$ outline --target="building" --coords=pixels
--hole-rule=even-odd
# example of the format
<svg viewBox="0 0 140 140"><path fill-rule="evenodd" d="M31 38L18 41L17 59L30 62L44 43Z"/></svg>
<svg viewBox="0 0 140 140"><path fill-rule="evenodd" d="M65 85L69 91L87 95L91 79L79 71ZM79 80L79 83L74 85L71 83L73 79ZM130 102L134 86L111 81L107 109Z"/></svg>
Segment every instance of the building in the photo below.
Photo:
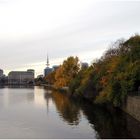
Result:
<svg viewBox="0 0 140 140"><path fill-rule="evenodd" d="M27 72L30 72L35 73L35 70L33 69L28 69Z"/></svg>
<svg viewBox="0 0 140 140"><path fill-rule="evenodd" d="M0 77L3 77L3 71L4 70L0 69Z"/></svg>
<svg viewBox="0 0 140 140"><path fill-rule="evenodd" d="M48 67L47 66L44 70L44 75L46 76L52 72L53 72L53 69Z"/></svg>
<svg viewBox="0 0 140 140"><path fill-rule="evenodd" d="M53 71L56 71L59 67L59 65L54 65L53 67Z"/></svg>
<svg viewBox="0 0 140 140"><path fill-rule="evenodd" d="M53 70L53 68L50 68L49 65L49 59L47 54L47 63L46 64L47 66L44 70L44 76L46 76L52 72Z"/></svg>
<svg viewBox="0 0 140 140"><path fill-rule="evenodd" d="M81 65L81 69L88 68L89 66L87 62L82 62Z"/></svg>
<svg viewBox="0 0 140 140"><path fill-rule="evenodd" d="M45 77L42 75L43 74L39 75L38 74L37 79Z"/></svg>
<svg viewBox="0 0 140 140"><path fill-rule="evenodd" d="M7 85L8 83L8 77L5 75L3 70L1 68L0 70L0 86Z"/></svg>
<svg viewBox="0 0 140 140"><path fill-rule="evenodd" d="M8 84L17 85L21 85L34 84L34 70L28 69L30 70L24 71L11 71L8 75Z"/></svg>

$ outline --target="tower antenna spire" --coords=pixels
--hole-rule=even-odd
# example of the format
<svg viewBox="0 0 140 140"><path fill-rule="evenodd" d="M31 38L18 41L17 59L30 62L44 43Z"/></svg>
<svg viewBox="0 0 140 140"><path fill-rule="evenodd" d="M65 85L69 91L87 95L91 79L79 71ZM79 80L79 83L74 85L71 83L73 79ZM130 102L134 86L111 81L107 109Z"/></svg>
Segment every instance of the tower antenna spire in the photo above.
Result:
<svg viewBox="0 0 140 140"><path fill-rule="evenodd" d="M47 55L47 63L46 64L48 68L49 66L49 61L48 52Z"/></svg>

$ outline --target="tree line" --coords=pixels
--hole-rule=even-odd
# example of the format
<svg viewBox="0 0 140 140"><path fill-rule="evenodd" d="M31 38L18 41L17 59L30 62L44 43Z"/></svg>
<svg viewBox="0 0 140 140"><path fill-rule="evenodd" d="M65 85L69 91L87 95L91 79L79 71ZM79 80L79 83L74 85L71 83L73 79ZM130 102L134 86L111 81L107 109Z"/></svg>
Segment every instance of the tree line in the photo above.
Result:
<svg viewBox="0 0 140 140"><path fill-rule="evenodd" d="M69 87L69 91L71 95L78 98L81 97L87 98L94 101L96 103L111 103L115 106L121 106L124 102L127 96L127 95L131 94L132 95L140 89L140 37L139 35L135 35L126 40L120 39L113 43L110 48L106 51L100 59L98 59L92 63L89 67L85 68L81 68L80 65L79 59L80 58L71 56L67 58L59 68L45 77L45 80L54 85L56 88Z"/></svg>

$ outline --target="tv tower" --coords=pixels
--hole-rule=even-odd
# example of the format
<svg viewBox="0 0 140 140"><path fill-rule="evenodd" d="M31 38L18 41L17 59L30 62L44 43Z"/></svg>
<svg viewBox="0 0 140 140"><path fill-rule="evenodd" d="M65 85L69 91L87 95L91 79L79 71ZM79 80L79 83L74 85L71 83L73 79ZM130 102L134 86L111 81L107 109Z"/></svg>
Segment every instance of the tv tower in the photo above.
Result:
<svg viewBox="0 0 140 140"><path fill-rule="evenodd" d="M50 64L49 63L49 58L47 53L47 61L46 65L48 68Z"/></svg>

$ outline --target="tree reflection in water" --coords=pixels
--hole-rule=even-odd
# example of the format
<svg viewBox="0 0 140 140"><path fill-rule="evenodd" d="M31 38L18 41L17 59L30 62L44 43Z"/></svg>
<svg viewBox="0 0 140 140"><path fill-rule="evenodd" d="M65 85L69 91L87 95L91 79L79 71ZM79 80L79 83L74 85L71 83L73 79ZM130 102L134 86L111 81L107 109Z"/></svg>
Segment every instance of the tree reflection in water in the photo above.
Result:
<svg viewBox="0 0 140 140"><path fill-rule="evenodd" d="M72 100L71 100L65 95L64 95L61 93L55 91L55 92L52 93L52 99L56 107L58 112L61 117L66 122L70 125L77 125L79 124L80 112L80 108L73 103Z"/></svg>
<svg viewBox="0 0 140 140"><path fill-rule="evenodd" d="M133 138L133 137L127 128L127 123L125 114L121 111L117 109L111 110L109 110L104 107L95 106L91 105L92 106L86 105L81 105L83 112L89 121L90 124L92 124L91 126L97 131L101 139L102 138Z"/></svg>
<svg viewBox="0 0 140 140"><path fill-rule="evenodd" d="M134 119L120 110L118 109L107 109L109 108L94 105L85 101L81 101L81 100L78 101L74 99L72 99L68 97L63 93L62 93L54 91L50 94L49 95L46 91L46 95L45 96L47 103L50 97L55 105L60 117L61 118L70 125L79 125L81 118L82 114L88 121L90 126L98 133L97 135L101 138L140 138L140 134L139 132L140 128L140 124Z"/></svg>

